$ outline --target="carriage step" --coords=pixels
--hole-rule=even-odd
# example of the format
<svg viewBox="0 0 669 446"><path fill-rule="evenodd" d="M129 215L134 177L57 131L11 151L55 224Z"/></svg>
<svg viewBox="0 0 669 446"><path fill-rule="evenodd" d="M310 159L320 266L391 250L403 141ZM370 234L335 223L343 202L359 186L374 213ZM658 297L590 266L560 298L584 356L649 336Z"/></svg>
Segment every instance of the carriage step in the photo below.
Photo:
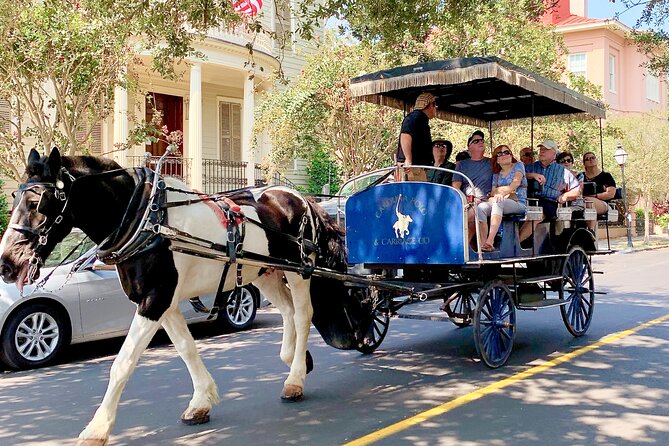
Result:
<svg viewBox="0 0 669 446"><path fill-rule="evenodd" d="M546 276L541 276L528 278L519 280L518 283L521 284L535 284L545 282L549 282L553 281L562 280L564 276L560 275L548 275Z"/></svg>
<svg viewBox="0 0 669 446"><path fill-rule="evenodd" d="M418 313L412 312L410 313L398 313L397 318L420 320L437 321L451 321L451 319L445 312L435 313Z"/></svg>
<svg viewBox="0 0 669 446"><path fill-rule="evenodd" d="M426 302L423 302L419 305L407 307L398 311L397 316L398 318L419 320L442 321L451 321L450 317L440 308L442 303L438 301L430 301Z"/></svg>
<svg viewBox="0 0 669 446"><path fill-rule="evenodd" d="M526 309L533 309L553 307L558 306L562 306L568 303L569 301L561 299L542 299L544 300L537 301L518 304L517 308L521 310Z"/></svg>

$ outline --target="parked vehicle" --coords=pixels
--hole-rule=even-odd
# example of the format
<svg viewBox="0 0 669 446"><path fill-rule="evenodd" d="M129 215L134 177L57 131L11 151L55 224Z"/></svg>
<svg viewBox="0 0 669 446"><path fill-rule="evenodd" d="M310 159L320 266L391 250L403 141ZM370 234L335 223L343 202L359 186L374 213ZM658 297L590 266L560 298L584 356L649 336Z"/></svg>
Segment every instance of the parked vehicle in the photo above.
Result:
<svg viewBox="0 0 669 446"><path fill-rule="evenodd" d="M382 181L392 181L393 177L376 172L363 174L349 180L343 184L337 194L330 199L319 202L319 205L334 219L343 227L345 224L345 207L349 196L369 186L384 176L387 177Z"/></svg>
<svg viewBox="0 0 669 446"><path fill-rule="evenodd" d="M75 231L66 237L48 258L42 272L43 276L52 274L45 286L34 292L34 286L25 287L23 298L14 284L0 284L0 360L12 369L26 369L45 365L54 360L66 345L122 336L127 333L136 307L124 294L115 268L103 264L96 259L94 245L89 239L78 245L85 236L81 231ZM261 301L258 289L248 284L232 295L227 304L213 320L228 329L239 330L247 328L252 324ZM199 305L192 305L187 299L181 303L181 309L188 323L207 321L208 313L196 311L196 306L205 311L213 306L215 295L200 296ZM71 259L58 266L74 248Z"/></svg>

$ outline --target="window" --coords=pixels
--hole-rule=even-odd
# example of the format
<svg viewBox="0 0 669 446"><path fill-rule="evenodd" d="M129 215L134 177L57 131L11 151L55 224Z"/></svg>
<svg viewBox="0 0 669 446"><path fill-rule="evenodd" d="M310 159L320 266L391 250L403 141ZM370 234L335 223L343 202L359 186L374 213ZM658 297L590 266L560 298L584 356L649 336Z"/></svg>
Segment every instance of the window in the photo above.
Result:
<svg viewBox="0 0 669 446"><path fill-rule="evenodd" d="M219 108L220 150L220 159L224 161L242 161L241 150L241 104L235 102L219 101Z"/></svg>
<svg viewBox="0 0 669 446"><path fill-rule="evenodd" d="M568 62L568 70L576 75L586 76L586 53L575 53L569 55Z"/></svg>
<svg viewBox="0 0 669 446"><path fill-rule="evenodd" d="M646 73L646 99L659 103L659 78L651 73Z"/></svg>
<svg viewBox="0 0 669 446"><path fill-rule="evenodd" d="M614 55L609 55L609 89L612 93L617 91L616 86L616 80L615 76L616 72L615 68L616 66L616 56Z"/></svg>
<svg viewBox="0 0 669 446"><path fill-rule="evenodd" d="M276 40L280 47L290 48L292 39L291 32L292 31L291 24L291 13L290 0L275 0L274 25L274 29L276 33Z"/></svg>

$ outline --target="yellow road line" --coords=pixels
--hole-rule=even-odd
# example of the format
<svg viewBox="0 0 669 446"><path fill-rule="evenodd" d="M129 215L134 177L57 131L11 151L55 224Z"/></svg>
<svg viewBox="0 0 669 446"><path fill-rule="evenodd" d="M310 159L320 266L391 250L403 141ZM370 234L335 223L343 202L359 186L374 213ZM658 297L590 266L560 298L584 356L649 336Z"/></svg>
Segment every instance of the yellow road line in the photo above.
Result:
<svg viewBox="0 0 669 446"><path fill-rule="evenodd" d="M631 335L645 328L661 323L669 318L668 314L633 328L608 335L596 342L548 361L540 365L531 368L475 391L461 396L455 399L366 435L341 446L365 446L424 422L430 419L446 413L454 409L493 393L521 380L526 379L573 359L579 356L607 345Z"/></svg>

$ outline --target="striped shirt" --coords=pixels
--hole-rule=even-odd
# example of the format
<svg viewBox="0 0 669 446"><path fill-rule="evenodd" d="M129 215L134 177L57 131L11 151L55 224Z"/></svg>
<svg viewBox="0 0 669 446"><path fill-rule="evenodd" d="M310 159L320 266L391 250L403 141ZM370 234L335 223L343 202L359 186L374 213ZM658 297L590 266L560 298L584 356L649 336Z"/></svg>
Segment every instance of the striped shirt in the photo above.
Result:
<svg viewBox="0 0 669 446"><path fill-rule="evenodd" d="M544 175L546 181L541 191L536 194L536 197L556 200L563 192L579 187L579 183L575 176L567 169L565 169L562 165L555 162L550 163L548 166L544 166L539 160L526 166L526 172Z"/></svg>

